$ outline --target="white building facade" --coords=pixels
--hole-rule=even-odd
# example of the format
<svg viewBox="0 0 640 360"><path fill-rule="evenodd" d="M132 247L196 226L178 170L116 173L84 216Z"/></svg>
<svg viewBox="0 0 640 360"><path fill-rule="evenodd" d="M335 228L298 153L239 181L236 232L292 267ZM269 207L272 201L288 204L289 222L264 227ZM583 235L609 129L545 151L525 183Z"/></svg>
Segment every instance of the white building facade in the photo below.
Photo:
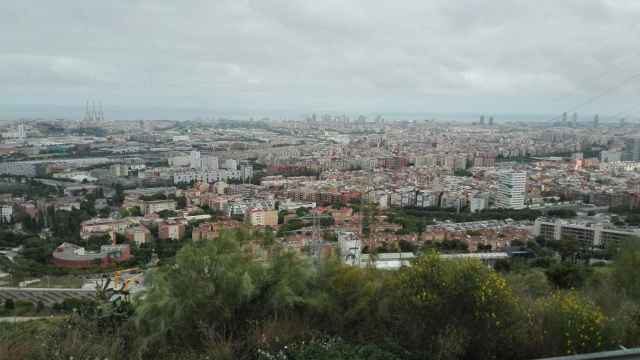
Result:
<svg viewBox="0 0 640 360"><path fill-rule="evenodd" d="M502 171L498 173L497 185L496 208L515 209L522 209L525 207L526 189L526 184L527 176L526 172L519 172L508 170L510 171Z"/></svg>

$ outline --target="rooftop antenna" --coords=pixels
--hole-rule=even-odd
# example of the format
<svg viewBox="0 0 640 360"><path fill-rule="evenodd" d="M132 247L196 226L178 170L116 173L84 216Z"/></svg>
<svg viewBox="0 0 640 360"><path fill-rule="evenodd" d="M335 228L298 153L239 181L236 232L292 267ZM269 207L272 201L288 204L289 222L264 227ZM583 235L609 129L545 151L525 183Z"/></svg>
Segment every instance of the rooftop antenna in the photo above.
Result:
<svg viewBox="0 0 640 360"><path fill-rule="evenodd" d="M370 165L367 171L367 185L361 197L361 215L362 217L360 226L361 228L360 232L364 241L366 238L369 254L367 266L373 266L374 262L375 240L372 234L374 225L373 212L370 206L370 193L373 188L373 166ZM364 227L365 215L367 218L368 226L366 235Z"/></svg>

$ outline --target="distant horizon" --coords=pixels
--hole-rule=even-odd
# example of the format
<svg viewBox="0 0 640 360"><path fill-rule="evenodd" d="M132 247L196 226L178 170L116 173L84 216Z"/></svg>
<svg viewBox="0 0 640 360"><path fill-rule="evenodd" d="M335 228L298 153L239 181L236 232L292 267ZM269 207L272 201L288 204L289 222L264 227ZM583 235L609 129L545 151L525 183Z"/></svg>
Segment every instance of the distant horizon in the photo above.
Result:
<svg viewBox="0 0 640 360"><path fill-rule="evenodd" d="M640 52L632 35L637 32L640 6L632 0L604 1L599 0L524 2L503 1L405 1L401 7L374 1L208 1L188 0L178 6L172 2L142 1L91 2L71 0L62 3L25 0L0 5L0 104L0 119L47 117L81 118L85 101L103 101L106 118L129 120L162 118L180 120L209 117L249 118L263 116L297 118L313 112L388 114L389 119L440 118L445 121L471 121L482 113L499 121L526 121L551 119L565 112L578 112L584 120L599 112L603 120L612 115L637 118L640 114Z"/></svg>
<svg viewBox="0 0 640 360"><path fill-rule="evenodd" d="M423 111L387 111L375 112L367 111L311 110L307 111L285 110L256 110L224 109L218 110L194 107L153 107L107 106L103 105L106 120L120 121L147 120L161 120L184 121L217 119L242 120L270 118L272 120L300 120L313 114L320 116L327 114L335 116L346 115L353 120L363 114L369 121L378 116L390 121L421 120L429 120L459 122L476 122L484 115L487 122L489 117L493 117L495 122L517 122L526 121L549 122L562 114L541 113L487 112ZM54 120L58 119L73 120L81 120L86 112L83 106L62 105L28 104L14 105L0 104L0 121L35 120ZM618 121L621 117L617 114L598 114L601 121ZM579 122L591 121L597 113L577 113ZM638 116L627 117L628 121L638 120ZM568 113L570 119L573 113Z"/></svg>

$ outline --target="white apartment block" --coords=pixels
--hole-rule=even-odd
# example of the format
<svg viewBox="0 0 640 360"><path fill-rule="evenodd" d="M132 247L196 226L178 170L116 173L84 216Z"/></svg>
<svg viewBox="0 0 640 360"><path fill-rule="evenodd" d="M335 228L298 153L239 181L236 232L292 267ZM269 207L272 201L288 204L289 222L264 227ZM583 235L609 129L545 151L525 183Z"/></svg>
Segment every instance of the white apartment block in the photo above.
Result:
<svg viewBox="0 0 640 360"><path fill-rule="evenodd" d="M199 151L193 150L195 151L191 151L190 156L190 167L194 169L200 169L202 164L201 163L201 155Z"/></svg>
<svg viewBox="0 0 640 360"><path fill-rule="evenodd" d="M11 205L1 205L0 210L0 223L10 223L13 219L13 206Z"/></svg>
<svg viewBox="0 0 640 360"><path fill-rule="evenodd" d="M238 168L238 161L233 159L226 159L224 163L224 168L230 170L237 170Z"/></svg>
<svg viewBox="0 0 640 360"><path fill-rule="evenodd" d="M169 166L174 167L185 167L190 165L191 161L191 157L187 155L181 155L183 156L178 156L170 157L168 160Z"/></svg>
<svg viewBox="0 0 640 360"><path fill-rule="evenodd" d="M225 181L229 179L242 179L242 172L239 170L210 170L208 171L186 171L176 172L174 175L174 183L177 184L182 183L199 182L214 183L220 181Z"/></svg>
<svg viewBox="0 0 640 360"><path fill-rule="evenodd" d="M486 197L482 196L475 196L470 199L469 206L471 214L472 213L473 213L484 210L488 207L488 200Z"/></svg>
<svg viewBox="0 0 640 360"><path fill-rule="evenodd" d="M216 156L208 155L205 155L201 156L201 168L207 170L216 170L219 168L219 164L218 159Z"/></svg>
<svg viewBox="0 0 640 360"><path fill-rule="evenodd" d="M527 176L526 172L519 172L508 170L510 171L502 171L498 173L496 203L496 208L515 209L522 209L525 207L526 189L526 184Z"/></svg>
<svg viewBox="0 0 640 360"><path fill-rule="evenodd" d="M146 215L160 212L164 210L176 210L176 201L172 200L155 200L153 201L145 201L143 205L143 213Z"/></svg>
<svg viewBox="0 0 640 360"><path fill-rule="evenodd" d="M111 238L111 240L115 240L115 233L124 233L124 232L128 226L128 221L125 219L115 220L117 219L103 219L95 218L82 222L81 225L80 235L82 239L87 239L93 235L107 233Z"/></svg>
<svg viewBox="0 0 640 360"><path fill-rule="evenodd" d="M439 206L439 193L435 192L420 190L416 195L416 207L424 208L429 207L435 207Z"/></svg>

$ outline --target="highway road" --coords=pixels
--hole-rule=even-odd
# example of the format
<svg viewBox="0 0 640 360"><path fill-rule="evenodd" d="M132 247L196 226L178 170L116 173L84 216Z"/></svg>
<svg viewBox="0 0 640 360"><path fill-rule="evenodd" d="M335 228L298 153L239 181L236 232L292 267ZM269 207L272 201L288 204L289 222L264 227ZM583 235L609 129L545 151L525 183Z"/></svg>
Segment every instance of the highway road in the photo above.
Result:
<svg viewBox="0 0 640 360"><path fill-rule="evenodd" d="M8 322L10 323L23 322L35 320L48 319L51 317L25 317L19 316L17 317L0 317L0 322Z"/></svg>
<svg viewBox="0 0 640 360"><path fill-rule="evenodd" d="M52 288L22 288L0 287L0 302L4 302L5 299L12 299L15 301L29 301L35 303L41 300L44 304L49 306L69 298L86 299L95 299L95 290L91 289L74 289Z"/></svg>

